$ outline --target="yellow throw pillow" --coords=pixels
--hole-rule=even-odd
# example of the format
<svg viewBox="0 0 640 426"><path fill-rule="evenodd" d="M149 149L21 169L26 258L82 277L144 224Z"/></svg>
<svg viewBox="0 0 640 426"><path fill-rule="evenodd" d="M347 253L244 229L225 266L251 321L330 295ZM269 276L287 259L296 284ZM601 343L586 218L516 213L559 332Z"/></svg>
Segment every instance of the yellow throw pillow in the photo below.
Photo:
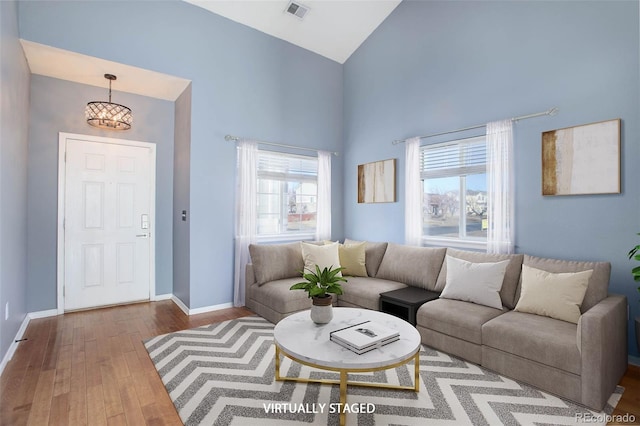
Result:
<svg viewBox="0 0 640 426"><path fill-rule="evenodd" d="M368 277L365 262L365 248L366 242L360 242L362 243L348 244L341 244L339 247L339 257L341 266L345 268L342 272L342 275Z"/></svg>
<svg viewBox="0 0 640 426"><path fill-rule="evenodd" d="M553 318L577 324L581 314L580 310L593 270L571 273L553 273L523 265L521 280L521 296L514 310Z"/></svg>

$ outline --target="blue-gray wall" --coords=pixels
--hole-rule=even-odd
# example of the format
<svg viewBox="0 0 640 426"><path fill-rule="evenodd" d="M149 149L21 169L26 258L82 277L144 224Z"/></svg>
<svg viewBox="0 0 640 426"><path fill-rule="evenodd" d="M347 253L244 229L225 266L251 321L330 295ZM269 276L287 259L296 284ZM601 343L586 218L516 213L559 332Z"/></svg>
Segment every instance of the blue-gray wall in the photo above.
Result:
<svg viewBox="0 0 640 426"><path fill-rule="evenodd" d="M84 117L84 107L88 101L105 99L107 89L32 74L29 119L28 204L27 220L28 250L28 311L33 312L57 308L57 285L56 281L58 169L58 148L59 132L82 134L150 142L156 144L156 231L154 235L156 246L156 294L172 294L172 257L173 198L174 102L114 91L113 96L114 101L129 106L134 113L134 124L130 130L122 132L105 131L88 125Z"/></svg>
<svg viewBox="0 0 640 426"><path fill-rule="evenodd" d="M404 241L404 146L391 146L391 140L450 130L559 107L558 116L526 120L515 125L515 143L517 251L547 257L608 261L612 263L611 291L628 295L632 318L640 314L637 291L630 274L632 263L625 257L628 250L639 242L636 232L640 232L640 169L636 165L640 157L639 56L639 14L637 1L557 1L553 2L523 1L512 2L416 1L404 0L344 65L345 223L347 235L356 239ZM622 118L622 193L618 195L547 197L541 195L541 132L615 118ZM399 158L398 178L399 202L381 205L356 203L356 164L388 158ZM629 346L631 354L636 354L632 320L629 324Z"/></svg>
<svg viewBox="0 0 640 426"><path fill-rule="evenodd" d="M191 110L189 239L190 243L188 305L191 309L232 302L235 174L235 146L222 138L228 133L260 139L336 151L342 150L342 65L181 1L127 2L98 2L28 1L19 4L20 36L28 40L105 59L182 77L192 81ZM336 238L342 235L342 190L338 183L333 190L333 233ZM118 28L108 32L109 43L99 43L86 35L107 27ZM334 182L340 182L342 156L334 159Z"/></svg>
<svg viewBox="0 0 640 426"><path fill-rule="evenodd" d="M29 85L30 73L18 37L17 4L12 1L0 1L0 91L1 95L0 118L0 361L4 358L27 313L27 295L26 291L27 275L27 246L26 242L27 228L26 220L27 210L27 155L28 133ZM5 306L9 303L9 318L5 321Z"/></svg>
<svg viewBox="0 0 640 426"><path fill-rule="evenodd" d="M334 161L333 236L403 242L404 147L390 145L394 139L447 130L558 107L559 115L518 122L515 132L517 243L518 251L541 256L612 261L611 290L629 296L632 317L640 314L626 253L638 241L635 232L640 231L640 172L633 161L640 157L639 88L639 14L637 1L473 2L404 0L343 66L183 2L126 2L126 14L108 2L19 2L20 36L32 41L186 78L192 81L190 142L178 142L189 149L189 190L182 186L172 215L188 203L189 255L173 260L189 266L178 274L190 282L175 284L173 289L192 308L231 302L232 293L235 148L222 139L227 133L342 152ZM618 195L547 197L540 196L540 132L614 118L622 118L622 193ZM398 202L378 205L356 203L356 165L386 158L398 158ZM97 44L87 34L116 22L118 30L110 33L110 42ZM177 164L178 174L187 172Z"/></svg>
<svg viewBox="0 0 640 426"><path fill-rule="evenodd" d="M174 165L173 206L173 294L183 302L186 306L190 306L190 211L190 192L191 118L191 85L189 85L175 102L175 110ZM182 213L183 209L187 214L186 221L182 221Z"/></svg>

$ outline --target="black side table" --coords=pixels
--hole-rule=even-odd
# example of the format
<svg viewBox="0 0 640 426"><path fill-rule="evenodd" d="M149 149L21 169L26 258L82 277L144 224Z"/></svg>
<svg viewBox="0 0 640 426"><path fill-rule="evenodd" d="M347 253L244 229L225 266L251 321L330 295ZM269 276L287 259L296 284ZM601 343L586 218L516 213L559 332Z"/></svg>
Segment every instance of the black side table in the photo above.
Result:
<svg viewBox="0 0 640 426"><path fill-rule="evenodd" d="M410 286L402 289L386 292L380 294L379 309L382 312L388 313L401 318L416 326L416 313L420 306L427 302L439 298L439 293L415 287Z"/></svg>

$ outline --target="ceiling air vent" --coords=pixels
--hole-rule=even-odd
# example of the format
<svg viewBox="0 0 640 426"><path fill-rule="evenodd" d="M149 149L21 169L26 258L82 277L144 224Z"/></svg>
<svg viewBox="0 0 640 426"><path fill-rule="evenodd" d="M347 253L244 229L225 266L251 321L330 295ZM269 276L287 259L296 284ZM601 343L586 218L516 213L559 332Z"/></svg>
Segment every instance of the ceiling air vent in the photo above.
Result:
<svg viewBox="0 0 640 426"><path fill-rule="evenodd" d="M295 16L299 18L300 19L304 18L304 17L309 10L309 8L297 2L293 1L291 1L288 5L285 11L287 13Z"/></svg>

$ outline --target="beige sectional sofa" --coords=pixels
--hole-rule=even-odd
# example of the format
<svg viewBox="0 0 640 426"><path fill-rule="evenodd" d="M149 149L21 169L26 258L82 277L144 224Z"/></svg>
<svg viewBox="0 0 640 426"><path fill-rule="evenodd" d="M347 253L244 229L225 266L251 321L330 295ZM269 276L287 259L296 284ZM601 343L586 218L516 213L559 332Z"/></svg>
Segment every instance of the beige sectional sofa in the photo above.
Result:
<svg viewBox="0 0 640 426"><path fill-rule="evenodd" d="M596 410L601 410L627 369L627 302L625 296L608 294L610 264L605 262L579 262L540 258L524 254L498 255L442 248L412 247L389 243L374 243L366 242L366 277L349 277L342 293L333 304L379 310L379 293L411 286L442 292L447 282L447 256L476 264L505 262L504 277L499 293L501 309L455 299L441 298L426 303L418 310L416 327L426 345L483 366L504 375L533 385ZM300 281L300 272L304 266L300 243L249 246L253 263L246 266L246 307L274 323L288 315L309 308L312 303L305 292L288 290L291 285ZM570 273L592 270L581 306L577 324L545 316L514 310L521 296L523 266L554 273Z"/></svg>

